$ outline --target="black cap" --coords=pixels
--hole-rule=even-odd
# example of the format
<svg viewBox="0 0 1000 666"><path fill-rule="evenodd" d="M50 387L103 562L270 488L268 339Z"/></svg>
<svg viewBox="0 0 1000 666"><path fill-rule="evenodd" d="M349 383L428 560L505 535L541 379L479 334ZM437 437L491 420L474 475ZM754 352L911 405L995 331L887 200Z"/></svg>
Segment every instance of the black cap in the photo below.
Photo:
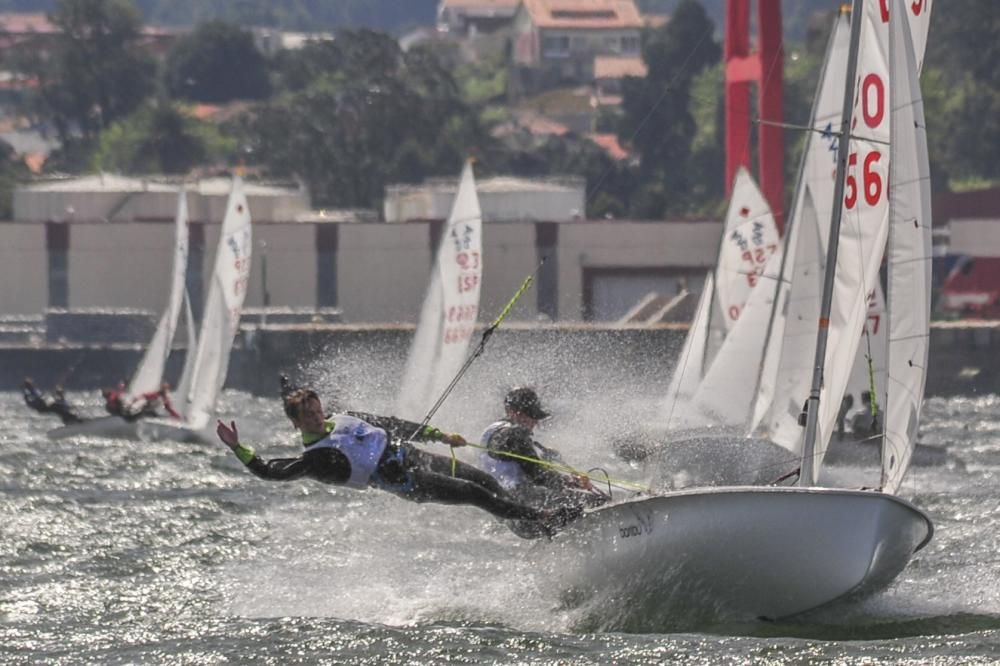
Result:
<svg viewBox="0 0 1000 666"><path fill-rule="evenodd" d="M526 387L518 387L509 391L504 401L504 405L508 409L537 420L543 419L549 416L549 413L545 411L542 407L538 396L534 389Z"/></svg>

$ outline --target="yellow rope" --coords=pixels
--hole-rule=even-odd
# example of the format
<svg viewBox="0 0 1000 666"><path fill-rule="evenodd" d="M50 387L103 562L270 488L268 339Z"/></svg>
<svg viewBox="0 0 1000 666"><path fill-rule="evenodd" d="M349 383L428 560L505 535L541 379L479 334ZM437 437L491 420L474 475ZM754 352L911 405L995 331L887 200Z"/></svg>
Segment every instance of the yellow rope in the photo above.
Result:
<svg viewBox="0 0 1000 666"><path fill-rule="evenodd" d="M591 475L587 472L583 472L567 465L544 460L511 452L493 450L485 446L467 442L466 446L486 451L493 454L533 463L553 470L578 476L591 480ZM649 486L625 480L615 479L605 475L604 479L597 479L623 489L649 493L653 492ZM455 457L454 447L451 447L453 462Z"/></svg>

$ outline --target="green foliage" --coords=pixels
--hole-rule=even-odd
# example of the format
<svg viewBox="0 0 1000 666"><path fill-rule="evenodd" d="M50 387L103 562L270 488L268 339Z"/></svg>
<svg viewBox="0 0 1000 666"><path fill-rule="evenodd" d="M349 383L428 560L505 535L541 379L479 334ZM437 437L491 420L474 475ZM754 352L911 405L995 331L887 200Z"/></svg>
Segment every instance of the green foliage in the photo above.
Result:
<svg viewBox="0 0 1000 666"><path fill-rule="evenodd" d="M628 77L623 81L623 115L618 134L624 145L630 145L641 154L639 174L645 192L634 202L632 213L658 217L670 212L690 210L692 187L700 183L702 174L690 173L687 168L697 127L690 108L690 94L692 83L702 70L715 64L720 59L720 49L712 37L714 29L703 8L694 0L682 0L672 18L665 26L644 36L642 56L648 67L648 76L643 79Z"/></svg>
<svg viewBox="0 0 1000 666"><path fill-rule="evenodd" d="M309 186L314 204L328 206L376 206L387 183L457 172L465 155L493 141L478 122L477 114L462 101L456 81L431 52L419 49L404 54L390 37L369 31L341 33L335 42L311 45L296 54L286 54L278 66L278 81L283 94L262 106L246 137L259 161L275 176L301 176ZM304 70L316 75L300 75Z"/></svg>
<svg viewBox="0 0 1000 666"><path fill-rule="evenodd" d="M92 137L118 119L132 112L154 89L155 62L137 47L140 25L140 17L135 7L126 0L60 0L50 18L62 33L56 38L50 58L37 62L37 74L41 83L39 104L42 114L52 119L64 140L79 132L85 139Z"/></svg>
<svg viewBox="0 0 1000 666"><path fill-rule="evenodd" d="M131 116L115 123L101 134L92 162L92 169L130 174L164 173L182 174L201 164L231 158L236 152L236 141L223 136L215 127L189 117L180 109L164 100L147 105Z"/></svg>
<svg viewBox="0 0 1000 666"><path fill-rule="evenodd" d="M178 41L167 57L165 77L168 90L174 97L210 103L222 103L237 99L262 99L270 93L267 64L264 57L256 48L251 34L235 25L216 20L201 24L195 30Z"/></svg>

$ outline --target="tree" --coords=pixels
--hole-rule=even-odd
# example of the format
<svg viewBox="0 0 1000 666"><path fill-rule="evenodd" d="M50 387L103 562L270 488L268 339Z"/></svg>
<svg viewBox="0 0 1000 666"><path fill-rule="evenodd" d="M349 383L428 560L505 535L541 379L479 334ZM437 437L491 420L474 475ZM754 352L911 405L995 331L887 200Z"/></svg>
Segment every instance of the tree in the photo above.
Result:
<svg viewBox="0 0 1000 666"><path fill-rule="evenodd" d="M289 54L278 64L280 85L286 91L261 107L245 138L271 174L283 177L297 175L307 182L314 204L372 207L380 202L386 183L417 180L428 175L455 175L470 152L493 142L478 121L478 114L461 100L459 89L448 70L428 51L418 49L404 54L392 38L366 30L339 34L334 42L311 45L296 54ZM295 72L317 72L314 79Z"/></svg>
<svg viewBox="0 0 1000 666"><path fill-rule="evenodd" d="M646 215L664 214L665 210L655 211L660 202L674 210L684 209L692 175L687 172L696 125L690 111L690 87L695 78L703 69L716 63L720 57L720 49L712 37L714 27L701 5L694 0L682 0L671 20L660 29L644 33L642 56L649 71L645 78L626 77L623 83L623 115L618 134L623 144L632 146L641 156L639 175L643 183L656 190L642 198L641 210L632 211Z"/></svg>
<svg viewBox="0 0 1000 666"><path fill-rule="evenodd" d="M237 143L225 137L213 126L197 121L166 100L162 99L145 106L132 115L115 123L100 135L92 163L94 169L133 174L159 173L183 174L208 161L225 161L235 155Z"/></svg>
<svg viewBox="0 0 1000 666"><path fill-rule="evenodd" d="M52 120L65 143L78 134L85 139L91 138L116 120L132 112L153 91L156 66L153 59L138 48L141 25L138 12L128 0L59 0L50 19L60 30L50 57L39 64L40 96L40 112Z"/></svg>
<svg viewBox="0 0 1000 666"><path fill-rule="evenodd" d="M222 103L237 99L262 99L270 94L267 63L263 55L257 49L250 33L235 25L216 20L201 24L190 34L180 39L168 55L166 62L166 85L171 94L179 98L211 103Z"/></svg>

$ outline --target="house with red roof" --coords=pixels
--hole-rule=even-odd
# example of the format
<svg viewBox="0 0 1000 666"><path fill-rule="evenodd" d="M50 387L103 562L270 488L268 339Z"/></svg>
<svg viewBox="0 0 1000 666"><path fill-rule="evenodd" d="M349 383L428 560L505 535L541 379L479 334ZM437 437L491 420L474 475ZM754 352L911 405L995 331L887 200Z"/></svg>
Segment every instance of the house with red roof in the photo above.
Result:
<svg viewBox="0 0 1000 666"><path fill-rule="evenodd" d="M589 82L593 80L595 56L619 56L638 57L640 50L640 35L645 22L633 0L521 0L513 24L513 48L512 57L515 64L531 68L554 70L564 78Z"/></svg>

